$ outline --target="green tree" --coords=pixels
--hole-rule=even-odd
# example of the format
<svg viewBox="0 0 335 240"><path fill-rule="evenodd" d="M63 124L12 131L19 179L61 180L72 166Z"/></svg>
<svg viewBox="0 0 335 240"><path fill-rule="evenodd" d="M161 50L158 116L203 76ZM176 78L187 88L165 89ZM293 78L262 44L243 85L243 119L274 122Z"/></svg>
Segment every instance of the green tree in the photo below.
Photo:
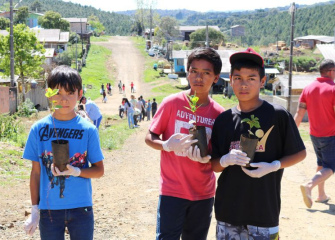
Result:
<svg viewBox="0 0 335 240"><path fill-rule="evenodd" d="M16 75L19 75L19 78L22 82L22 91L24 97L25 89L25 78L29 77L36 78L40 77L41 73L43 69L41 66L43 63L45 58L43 54L45 50L42 44L39 43L36 36L26 25L22 24L18 24L13 27L14 51L14 70ZM6 76L10 76L10 38L9 34L6 36L0 36L0 54L1 58L0 65L1 69L3 69ZM7 30L9 33L9 28Z"/></svg>
<svg viewBox="0 0 335 240"><path fill-rule="evenodd" d="M62 18L60 14L56 12L52 11L47 11L44 16L39 17L38 20L38 24L42 27L46 29L60 29L63 31L69 31L70 23Z"/></svg>
<svg viewBox="0 0 335 240"><path fill-rule="evenodd" d="M2 17L0 17L0 29L3 30L4 30L10 26L10 20L6 18Z"/></svg>
<svg viewBox="0 0 335 240"><path fill-rule="evenodd" d="M34 12L41 12L43 11L43 7L40 1L37 0L35 1L30 5L29 9Z"/></svg>
<svg viewBox="0 0 335 240"><path fill-rule="evenodd" d="M28 7L24 6L25 7L20 7L16 13L15 12L14 20L14 24L26 24L26 22L29 16L28 9Z"/></svg>
<svg viewBox="0 0 335 240"><path fill-rule="evenodd" d="M156 28L155 32L155 36L160 43L163 39L170 40L179 36L178 23L176 19L172 17L166 16L168 17L162 17L160 23L158 24L158 28Z"/></svg>
<svg viewBox="0 0 335 240"><path fill-rule="evenodd" d="M205 45L206 39L206 28L202 28L204 29L200 29L190 34L191 46L192 48ZM212 47L216 45L220 44L224 41L224 37L223 33L214 29L210 27L208 27L208 35L210 46Z"/></svg>
<svg viewBox="0 0 335 240"><path fill-rule="evenodd" d="M92 29L97 37L97 35L99 36L105 29L105 28L101 22L100 21L98 17L92 14L88 19L88 23L91 25Z"/></svg>

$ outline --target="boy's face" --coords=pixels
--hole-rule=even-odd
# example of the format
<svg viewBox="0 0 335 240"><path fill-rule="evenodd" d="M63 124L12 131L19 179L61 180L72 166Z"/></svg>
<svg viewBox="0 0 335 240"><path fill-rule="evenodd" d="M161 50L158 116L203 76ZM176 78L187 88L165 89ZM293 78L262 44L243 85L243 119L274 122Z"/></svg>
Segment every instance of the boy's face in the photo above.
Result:
<svg viewBox="0 0 335 240"><path fill-rule="evenodd" d="M201 59L197 60L193 60L188 71L188 80L190 84L191 88L191 94L194 94L195 91L197 95L200 94L208 94L212 85L212 84L217 82L219 78L219 75L215 75L213 65L209 62L205 60Z"/></svg>
<svg viewBox="0 0 335 240"><path fill-rule="evenodd" d="M260 76L258 71L254 69L242 68L239 70L235 69L230 77L230 83L237 98L238 98L239 102L248 102L252 103L252 101L258 101L260 88L262 88L264 85L266 78L267 77L263 77L263 79L260 79Z"/></svg>
<svg viewBox="0 0 335 240"><path fill-rule="evenodd" d="M75 92L66 92L64 88L59 88L59 90L58 94L52 97L51 98L52 101L56 101L54 105L58 105L62 106L62 108L56 109L53 115L56 119L61 120L69 120L75 117L76 115L74 109L77 103L80 99L82 95L82 89L79 93L77 89Z"/></svg>

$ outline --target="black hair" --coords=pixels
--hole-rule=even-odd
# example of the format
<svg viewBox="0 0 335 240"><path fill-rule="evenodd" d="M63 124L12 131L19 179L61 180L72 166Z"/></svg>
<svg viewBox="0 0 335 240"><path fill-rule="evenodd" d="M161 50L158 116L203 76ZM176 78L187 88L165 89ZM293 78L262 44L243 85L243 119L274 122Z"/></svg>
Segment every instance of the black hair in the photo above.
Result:
<svg viewBox="0 0 335 240"><path fill-rule="evenodd" d="M48 87L53 89L58 88L64 88L66 92L75 92L77 89L79 93L79 91L82 90L82 80L77 70L71 68L71 67L64 65L60 65L53 69L48 77L47 81Z"/></svg>
<svg viewBox="0 0 335 240"><path fill-rule="evenodd" d="M235 61L231 68L230 74L233 75L234 70L241 70L241 68L244 68L256 70L259 74L261 80L265 75L265 68L259 65L255 62L247 59L243 59Z"/></svg>
<svg viewBox="0 0 335 240"><path fill-rule="evenodd" d="M82 104L79 104L78 106L78 110L84 110L84 108Z"/></svg>
<svg viewBox="0 0 335 240"><path fill-rule="evenodd" d="M125 103L129 104L128 105L129 108L131 106L127 98L123 98L124 102L125 100Z"/></svg>
<svg viewBox="0 0 335 240"><path fill-rule="evenodd" d="M190 66L193 61L196 60L201 60L201 59L205 60L209 62L213 65L214 73L215 75L219 75L221 73L222 63L220 56L214 49L210 48L197 48L188 56L187 67L187 71L189 71Z"/></svg>
<svg viewBox="0 0 335 240"><path fill-rule="evenodd" d="M335 62L333 60L329 59L324 59L320 64L320 65L319 69L320 73L325 73L331 69L331 68L335 68Z"/></svg>

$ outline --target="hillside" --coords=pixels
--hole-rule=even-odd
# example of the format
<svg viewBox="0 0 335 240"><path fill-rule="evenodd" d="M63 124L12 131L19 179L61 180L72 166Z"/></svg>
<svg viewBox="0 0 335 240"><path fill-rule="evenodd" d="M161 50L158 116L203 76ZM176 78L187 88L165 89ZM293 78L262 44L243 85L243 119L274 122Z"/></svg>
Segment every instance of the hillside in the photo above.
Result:
<svg viewBox="0 0 335 240"><path fill-rule="evenodd" d="M200 13L184 9L172 10L164 10L156 9L155 12L161 16L170 16L174 17L179 21L180 25L205 25L206 21L210 25L218 25L223 32L229 31L230 27L236 25L243 25L245 28L245 36L241 38L232 39L227 36L229 41L237 41L249 46L254 45L265 45L276 42L277 39L289 42L291 26L291 16L288 11L289 6L275 8L259 9L252 11L230 12L216 12ZM38 0L42 5L44 12L50 10L57 11L64 17L87 17L93 14L98 17L105 27L108 35L128 35L132 32L133 16L137 10L132 10L121 12L107 12L91 7L58 0ZM307 35L327 35L332 36L334 31L335 19L332 17L335 12L335 1L331 1L324 3L320 3L312 5L296 5L295 22L295 37ZM36 0L24 0L18 6L29 6ZM8 4L7 0L0 0L0 5Z"/></svg>

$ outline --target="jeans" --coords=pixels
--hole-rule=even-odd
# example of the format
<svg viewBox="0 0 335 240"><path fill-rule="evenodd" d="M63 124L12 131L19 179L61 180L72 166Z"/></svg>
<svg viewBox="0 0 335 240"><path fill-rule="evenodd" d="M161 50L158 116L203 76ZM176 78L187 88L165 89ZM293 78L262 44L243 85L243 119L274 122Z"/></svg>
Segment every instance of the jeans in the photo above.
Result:
<svg viewBox="0 0 335 240"><path fill-rule="evenodd" d="M206 240L211 220L214 198L196 201L192 201L184 199L174 197L166 196L160 196L158 206L157 217L156 240L179 240L181 235L183 240Z"/></svg>
<svg viewBox="0 0 335 240"><path fill-rule="evenodd" d="M81 208L70 209L60 210L40 210L40 220L39 224L40 232L40 236L42 240L64 240L65 226L68 230L70 235L71 240L93 240L94 224L94 216L92 207L83 207Z"/></svg>
<svg viewBox="0 0 335 240"><path fill-rule="evenodd" d="M134 126L134 121L133 116L134 118L133 112L127 112L127 115L129 128L133 128Z"/></svg>
<svg viewBox="0 0 335 240"><path fill-rule="evenodd" d="M101 117L93 121L93 123L97 128L98 129L99 129L100 123L102 119L102 115Z"/></svg>
<svg viewBox="0 0 335 240"><path fill-rule="evenodd" d="M322 167L332 169L333 172L335 172L335 136L325 137L317 137L310 135L313 145L317 158L317 165Z"/></svg>

